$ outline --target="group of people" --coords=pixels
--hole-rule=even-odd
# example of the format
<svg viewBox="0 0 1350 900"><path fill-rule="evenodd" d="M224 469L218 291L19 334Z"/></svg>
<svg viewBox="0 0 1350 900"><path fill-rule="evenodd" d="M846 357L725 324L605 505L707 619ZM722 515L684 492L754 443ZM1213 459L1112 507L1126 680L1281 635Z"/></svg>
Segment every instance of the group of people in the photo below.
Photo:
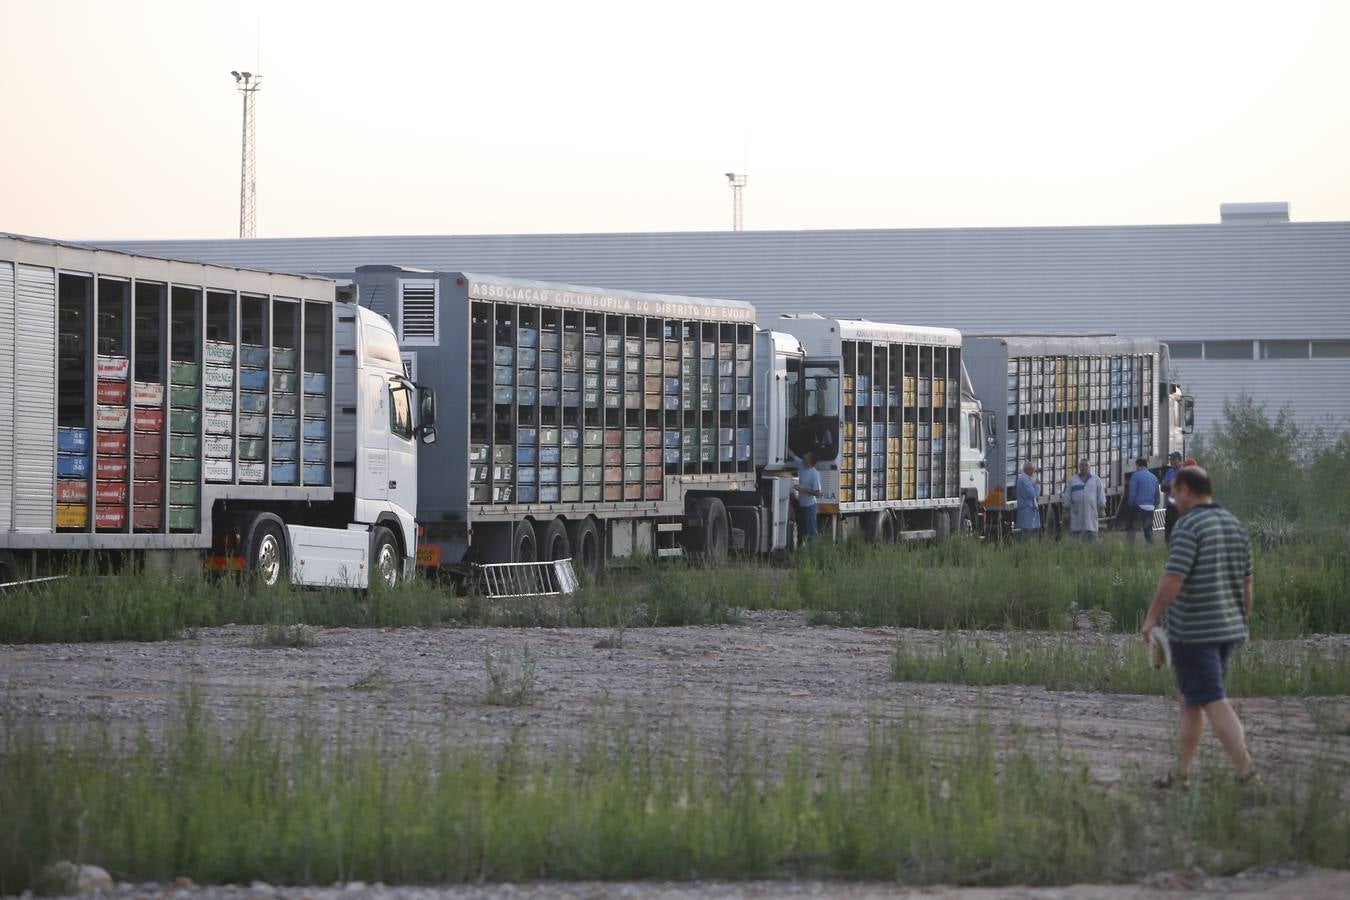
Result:
<svg viewBox="0 0 1350 900"><path fill-rule="evenodd" d="M1165 537L1170 542L1173 527L1179 515L1172 489L1175 476L1184 466L1196 466L1196 459L1183 460L1181 453L1173 451L1169 459L1169 467L1161 482L1147 467L1147 460L1142 457L1135 459L1136 470L1131 474L1122 510L1127 538L1133 544L1137 530L1142 532L1146 543L1152 544L1154 539L1154 516L1161 495L1165 497ZM1099 519L1106 507L1106 492L1102 480L1093 472L1090 459L1079 459L1077 471L1064 488L1059 500L1069 513L1069 531L1072 538L1093 544L1100 540ZM1040 536L1042 525L1039 501L1042 491L1035 464L1027 462L1015 483L1016 525L1023 538Z"/></svg>

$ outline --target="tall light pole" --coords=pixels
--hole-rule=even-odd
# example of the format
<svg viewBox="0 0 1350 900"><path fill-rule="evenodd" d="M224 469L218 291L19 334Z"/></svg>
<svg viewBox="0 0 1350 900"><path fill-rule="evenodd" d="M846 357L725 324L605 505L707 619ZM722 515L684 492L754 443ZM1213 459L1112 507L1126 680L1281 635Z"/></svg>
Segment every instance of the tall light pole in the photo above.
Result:
<svg viewBox="0 0 1350 900"><path fill-rule="evenodd" d="M248 72L231 71L243 100L243 114L242 129L239 238L254 238L256 231L256 197L255 96L260 87L262 75Z"/></svg>
<svg viewBox="0 0 1350 900"><path fill-rule="evenodd" d="M725 173L733 192L733 231L743 231L743 190L746 184L748 176L744 174L729 173Z"/></svg>

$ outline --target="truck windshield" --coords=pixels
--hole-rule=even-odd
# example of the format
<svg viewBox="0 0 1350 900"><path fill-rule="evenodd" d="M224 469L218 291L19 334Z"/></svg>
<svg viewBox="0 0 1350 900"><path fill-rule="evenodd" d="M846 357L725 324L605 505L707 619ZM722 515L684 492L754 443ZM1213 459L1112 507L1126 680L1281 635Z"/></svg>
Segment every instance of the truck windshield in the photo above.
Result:
<svg viewBox="0 0 1350 900"><path fill-rule="evenodd" d="M840 383L838 362L806 362L800 367L800 379L790 405L789 445L796 453L803 455L808 451L814 453L818 461L834 461L838 455L840 400Z"/></svg>

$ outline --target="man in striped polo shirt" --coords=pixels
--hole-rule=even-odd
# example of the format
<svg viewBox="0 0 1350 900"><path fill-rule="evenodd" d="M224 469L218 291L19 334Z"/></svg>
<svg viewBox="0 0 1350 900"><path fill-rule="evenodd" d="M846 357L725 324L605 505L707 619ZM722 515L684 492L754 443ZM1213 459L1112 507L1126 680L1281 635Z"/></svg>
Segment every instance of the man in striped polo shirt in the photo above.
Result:
<svg viewBox="0 0 1350 900"><path fill-rule="evenodd" d="M1169 787L1176 780L1186 787L1202 733L1205 718L1237 768L1242 782L1254 780L1255 768L1246 747L1244 729L1228 700L1224 685L1227 662L1233 650L1248 638L1247 622L1254 602L1250 543L1245 527L1228 511L1214 502L1211 479L1198 465L1180 468L1172 482L1172 491L1180 516L1173 530L1168 559L1142 629L1146 645L1164 613L1172 660L1182 697L1178 768L1157 781L1158 787Z"/></svg>

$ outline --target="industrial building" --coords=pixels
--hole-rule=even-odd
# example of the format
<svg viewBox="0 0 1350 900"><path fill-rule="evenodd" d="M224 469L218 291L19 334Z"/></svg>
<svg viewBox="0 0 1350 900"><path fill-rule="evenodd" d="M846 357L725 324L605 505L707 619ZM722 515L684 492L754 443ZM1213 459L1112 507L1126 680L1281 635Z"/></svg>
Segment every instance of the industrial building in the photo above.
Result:
<svg viewBox="0 0 1350 900"><path fill-rule="evenodd" d="M1245 392L1273 413L1287 405L1301 426L1334 434L1350 429L1350 222L1291 222L1287 203L1223 204L1218 223L1184 225L506 235L446 235L100 242L121 249L204 261L343 277L365 264L394 264L442 271L463 270L607 287L750 301L766 324L779 313L816 311L828 315L957 328L965 332L1112 332L1131 337L1157 337L1169 342L1176 377L1197 397L1197 423L1201 429L1221 415L1222 400Z"/></svg>

